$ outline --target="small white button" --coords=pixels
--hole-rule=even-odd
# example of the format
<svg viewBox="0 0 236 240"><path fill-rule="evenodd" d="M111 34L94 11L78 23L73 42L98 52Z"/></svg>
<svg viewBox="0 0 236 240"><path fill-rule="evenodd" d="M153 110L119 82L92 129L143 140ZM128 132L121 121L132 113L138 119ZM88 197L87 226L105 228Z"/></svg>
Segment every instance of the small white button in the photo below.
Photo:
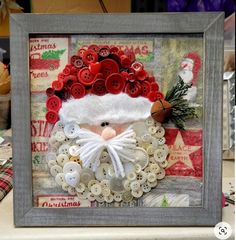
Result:
<svg viewBox="0 0 236 240"><path fill-rule="evenodd" d="M120 192L124 191L123 183L122 182L122 178L111 178L110 181L110 187L111 191L116 192Z"/></svg>
<svg viewBox="0 0 236 240"><path fill-rule="evenodd" d="M150 164L150 169L152 173L157 174L160 170L160 168L158 164L154 163L152 164Z"/></svg>
<svg viewBox="0 0 236 240"><path fill-rule="evenodd" d="M154 154L154 147L151 145L150 144L147 148L147 152L149 156Z"/></svg>
<svg viewBox="0 0 236 240"><path fill-rule="evenodd" d="M64 125L61 121L57 121L54 126L53 129L53 131L59 131L64 129Z"/></svg>
<svg viewBox="0 0 236 240"><path fill-rule="evenodd" d="M166 156L169 152L169 148L165 143L164 145L160 145L156 148L159 149L160 149L164 151L165 153L166 151Z"/></svg>
<svg viewBox="0 0 236 240"><path fill-rule="evenodd" d="M101 154L100 158L100 162L108 162L110 158L110 157L107 151L104 150Z"/></svg>
<svg viewBox="0 0 236 240"><path fill-rule="evenodd" d="M140 173L142 169L141 165L139 164L135 164L135 171L136 173Z"/></svg>
<svg viewBox="0 0 236 240"><path fill-rule="evenodd" d="M79 183L76 188L76 190L79 194L80 193L84 192L86 187L84 183Z"/></svg>
<svg viewBox="0 0 236 240"><path fill-rule="evenodd" d="M79 156L79 147L75 145L74 145L70 147L69 148L69 153L70 155L75 157Z"/></svg>
<svg viewBox="0 0 236 240"><path fill-rule="evenodd" d="M153 126L154 124L154 119L151 117L150 117L145 120L145 124L148 126Z"/></svg>
<svg viewBox="0 0 236 240"><path fill-rule="evenodd" d="M57 163L61 166L63 167L65 163L69 161L69 159L67 155L65 154L59 154L57 157Z"/></svg>
<svg viewBox="0 0 236 240"><path fill-rule="evenodd" d="M134 181L136 178L136 173L134 172L130 172L129 174L128 172L127 179L130 181Z"/></svg>
<svg viewBox="0 0 236 240"><path fill-rule="evenodd" d="M130 185L131 189L131 190L136 191L140 189L140 183L137 181L133 181L133 183L132 181Z"/></svg>
<svg viewBox="0 0 236 240"><path fill-rule="evenodd" d="M65 135L69 138L74 138L78 137L80 128L78 124L74 123L69 123L65 125L64 130Z"/></svg>
<svg viewBox="0 0 236 240"><path fill-rule="evenodd" d="M158 145L164 145L166 141L167 140L163 137L158 139L157 138Z"/></svg>
<svg viewBox="0 0 236 240"><path fill-rule="evenodd" d="M109 180L104 179L104 181L103 179L100 183L103 189L104 188L110 188L110 185Z"/></svg>
<svg viewBox="0 0 236 240"><path fill-rule="evenodd" d="M146 143L150 143L152 139L151 135L149 133L145 133L145 134L141 136L142 141Z"/></svg>
<svg viewBox="0 0 236 240"><path fill-rule="evenodd" d="M57 164L56 160L49 160L48 163L48 167L50 168L56 165L57 165Z"/></svg>
<svg viewBox="0 0 236 240"><path fill-rule="evenodd" d="M152 173L148 173L147 175L147 179L149 182L153 182L156 181L157 177L156 174L155 174L151 172Z"/></svg>
<svg viewBox="0 0 236 240"><path fill-rule="evenodd" d="M80 173L80 182L82 182L86 185L90 182L88 181L95 179L93 171L90 169L83 168Z"/></svg>
<svg viewBox="0 0 236 240"><path fill-rule="evenodd" d="M90 191L96 196L100 195L102 192L102 190L101 185L96 183L97 184L92 185Z"/></svg>
<svg viewBox="0 0 236 240"><path fill-rule="evenodd" d="M139 198L143 195L143 193L142 189L140 189L135 191L133 190L132 189L131 194L134 196L132 197Z"/></svg>
<svg viewBox="0 0 236 240"><path fill-rule="evenodd" d="M131 202L133 199L133 197L130 191L125 191L127 192L122 193L122 200L125 202Z"/></svg>
<svg viewBox="0 0 236 240"><path fill-rule="evenodd" d="M160 138L162 138L164 136L165 132L164 128L162 127L160 127L155 134L155 137Z"/></svg>
<svg viewBox="0 0 236 240"><path fill-rule="evenodd" d="M150 167L148 167L144 169L144 172L147 174L151 172L151 171Z"/></svg>
<svg viewBox="0 0 236 240"><path fill-rule="evenodd" d="M68 162L66 162L63 168L63 172L66 173L75 172L79 173L81 169L81 167L78 163L70 161Z"/></svg>
<svg viewBox="0 0 236 240"><path fill-rule="evenodd" d="M160 180L164 178L165 176L165 170L164 169L160 169L162 170L160 171L156 174L157 179Z"/></svg>
<svg viewBox="0 0 236 240"><path fill-rule="evenodd" d="M51 160L56 160L57 157L55 152L48 152L46 155L46 160L47 162Z"/></svg>
<svg viewBox="0 0 236 240"><path fill-rule="evenodd" d="M68 193L71 195L76 195L77 193L75 188L70 186L68 188Z"/></svg>
<svg viewBox="0 0 236 240"><path fill-rule="evenodd" d="M91 189L92 186L96 184L99 184L99 181L94 179L92 181L91 179L88 183L88 189Z"/></svg>
<svg viewBox="0 0 236 240"><path fill-rule="evenodd" d="M142 169L146 168L146 165L147 167L149 161L149 157L146 151L142 148L137 147L135 150L134 156L135 160L135 163L139 164L140 166L141 164Z"/></svg>
<svg viewBox="0 0 236 240"><path fill-rule="evenodd" d="M65 184L65 181L64 174L62 173L58 173L55 178L56 183L61 186L64 182Z"/></svg>
<svg viewBox="0 0 236 240"><path fill-rule="evenodd" d="M166 152L164 150L160 149L156 149L154 152L154 159L159 163L165 161L165 160L167 156Z"/></svg>
<svg viewBox="0 0 236 240"><path fill-rule="evenodd" d="M156 163L156 161L154 157L150 157L149 159L149 163L152 164L152 163Z"/></svg>
<svg viewBox="0 0 236 240"><path fill-rule="evenodd" d="M122 194L120 193L114 193L114 197L113 195L115 201L118 202L122 201Z"/></svg>
<svg viewBox="0 0 236 240"><path fill-rule="evenodd" d="M60 154L64 154L69 155L69 151L70 145L66 144L63 144L59 147L58 152Z"/></svg>
<svg viewBox="0 0 236 240"><path fill-rule="evenodd" d="M107 196L109 196L111 194L111 190L108 188L102 188L102 193L104 197Z"/></svg>
<svg viewBox="0 0 236 240"><path fill-rule="evenodd" d="M127 191L131 190L130 181L126 179L126 180L123 181L123 185L125 190Z"/></svg>
<svg viewBox="0 0 236 240"><path fill-rule="evenodd" d="M165 168L168 166L168 161L166 160L164 161L160 163L159 162L160 167Z"/></svg>
<svg viewBox="0 0 236 240"><path fill-rule="evenodd" d="M63 142L64 141L66 137L63 131L57 131L55 134L55 139L59 142Z"/></svg>
<svg viewBox="0 0 236 240"><path fill-rule="evenodd" d="M152 135L153 135L157 132L157 128L155 126L151 126L148 128L148 132Z"/></svg>
<svg viewBox="0 0 236 240"><path fill-rule="evenodd" d="M69 172L65 173L65 181L69 186L76 187L79 182L80 178L80 176L78 172L74 171L73 172Z"/></svg>
<svg viewBox="0 0 236 240"><path fill-rule="evenodd" d="M69 187L69 186L66 182L62 184L62 189L67 192Z"/></svg>
<svg viewBox="0 0 236 240"><path fill-rule="evenodd" d="M95 201L95 195L93 193L89 192L87 196L87 198L90 202Z"/></svg>
<svg viewBox="0 0 236 240"><path fill-rule="evenodd" d="M109 203L113 202L114 198L113 199L113 195L107 195L109 196L104 196L104 198L105 202Z"/></svg>
<svg viewBox="0 0 236 240"><path fill-rule="evenodd" d="M96 196L95 194L95 197L96 201L100 203L104 202L104 196L101 194Z"/></svg>
<svg viewBox="0 0 236 240"><path fill-rule="evenodd" d="M144 193L145 192L146 193L151 191L151 187L146 183L143 183L141 186L141 187Z"/></svg>
<svg viewBox="0 0 236 240"><path fill-rule="evenodd" d="M49 144L52 148L53 147L57 148L60 143L56 140L55 136L51 136L49 139Z"/></svg>
<svg viewBox="0 0 236 240"><path fill-rule="evenodd" d="M85 200L86 200L89 194L90 193L88 189L85 189L85 191L81 193L77 193L77 195L80 199Z"/></svg>
<svg viewBox="0 0 236 240"><path fill-rule="evenodd" d="M95 175L96 179L100 181L107 178L108 174L109 163L108 165L108 163L101 163L97 169L95 173Z"/></svg>
<svg viewBox="0 0 236 240"><path fill-rule="evenodd" d="M140 184L142 184L146 181L147 177L147 175L144 171L140 171L142 172L138 173L136 177L137 181L139 181Z"/></svg>
<svg viewBox="0 0 236 240"><path fill-rule="evenodd" d="M62 173L62 167L59 166L59 165L55 165L51 167L50 170L51 175L55 177L58 173Z"/></svg>
<svg viewBox="0 0 236 240"><path fill-rule="evenodd" d="M148 180L147 185L150 186L152 188L156 187L157 185L157 180L153 181L155 182L149 182Z"/></svg>

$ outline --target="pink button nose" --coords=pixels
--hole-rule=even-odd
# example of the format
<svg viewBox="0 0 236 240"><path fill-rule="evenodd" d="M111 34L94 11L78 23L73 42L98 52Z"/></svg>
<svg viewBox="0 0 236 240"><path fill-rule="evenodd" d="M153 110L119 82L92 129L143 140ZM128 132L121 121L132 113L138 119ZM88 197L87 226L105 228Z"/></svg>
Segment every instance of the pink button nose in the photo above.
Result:
<svg viewBox="0 0 236 240"><path fill-rule="evenodd" d="M104 139L105 140L111 139L112 138L116 136L116 132L113 128L109 127L107 127L102 131L101 135Z"/></svg>

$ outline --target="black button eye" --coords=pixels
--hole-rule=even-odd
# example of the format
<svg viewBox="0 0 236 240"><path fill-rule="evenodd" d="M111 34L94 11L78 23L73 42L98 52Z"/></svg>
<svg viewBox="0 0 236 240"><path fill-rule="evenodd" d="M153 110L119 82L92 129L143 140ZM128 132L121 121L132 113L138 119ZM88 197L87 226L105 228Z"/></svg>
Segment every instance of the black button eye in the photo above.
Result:
<svg viewBox="0 0 236 240"><path fill-rule="evenodd" d="M107 123L103 122L101 123L101 127L103 127L107 125L105 124Z"/></svg>
<svg viewBox="0 0 236 240"><path fill-rule="evenodd" d="M109 125L109 122L104 123L107 125Z"/></svg>

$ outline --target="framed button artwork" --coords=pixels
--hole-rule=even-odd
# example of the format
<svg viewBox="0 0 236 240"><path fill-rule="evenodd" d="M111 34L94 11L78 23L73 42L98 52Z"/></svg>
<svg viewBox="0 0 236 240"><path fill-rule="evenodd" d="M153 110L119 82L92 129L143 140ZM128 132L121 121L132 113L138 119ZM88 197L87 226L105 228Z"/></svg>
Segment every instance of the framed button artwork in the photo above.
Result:
<svg viewBox="0 0 236 240"><path fill-rule="evenodd" d="M219 13L154 14L69 14L65 15L57 14L11 14L11 24L12 108L14 174L14 218L16 227L29 226L212 226L221 221L221 184L222 136L221 132L222 116L222 91L223 27L224 15Z"/></svg>

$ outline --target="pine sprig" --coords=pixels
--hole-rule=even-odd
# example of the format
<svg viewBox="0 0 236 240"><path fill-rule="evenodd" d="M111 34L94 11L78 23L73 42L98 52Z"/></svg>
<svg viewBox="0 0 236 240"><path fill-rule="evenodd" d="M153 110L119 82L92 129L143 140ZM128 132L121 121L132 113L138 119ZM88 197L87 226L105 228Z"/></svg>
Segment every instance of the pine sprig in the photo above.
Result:
<svg viewBox="0 0 236 240"><path fill-rule="evenodd" d="M188 100L184 99L184 96L186 96L188 89L192 86L188 84L185 84L183 80L179 77L178 81L166 94L165 100L169 102L172 106L172 115L170 119L175 125L181 129L184 129L184 123L189 119L197 116L195 112L195 108L194 107L190 107L189 104Z"/></svg>

